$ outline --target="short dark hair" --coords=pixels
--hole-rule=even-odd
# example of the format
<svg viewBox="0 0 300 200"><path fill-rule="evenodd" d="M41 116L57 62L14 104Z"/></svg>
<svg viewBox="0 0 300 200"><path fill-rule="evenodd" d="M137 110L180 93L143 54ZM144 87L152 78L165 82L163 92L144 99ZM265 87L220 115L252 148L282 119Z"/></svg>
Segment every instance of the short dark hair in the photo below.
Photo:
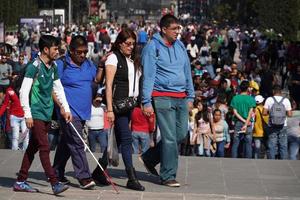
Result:
<svg viewBox="0 0 300 200"><path fill-rule="evenodd" d="M280 85L276 84L275 84L272 89L273 90L273 94L280 93L281 93L281 89L282 90Z"/></svg>
<svg viewBox="0 0 300 200"><path fill-rule="evenodd" d="M72 37L70 44L70 49L73 50L74 50L81 46L88 46L88 45L87 41L85 37L80 35L75 35L77 36Z"/></svg>
<svg viewBox="0 0 300 200"><path fill-rule="evenodd" d="M39 47L40 51L42 51L44 50L44 48L48 47L46 48L50 48L54 46L59 46L60 44L60 43L59 39L51 35L42 35L39 40Z"/></svg>
<svg viewBox="0 0 300 200"><path fill-rule="evenodd" d="M220 109L216 108L213 112L213 116L216 112L220 112L222 115L222 111Z"/></svg>
<svg viewBox="0 0 300 200"><path fill-rule="evenodd" d="M163 16L160 21L159 25L161 29L164 28L168 28L171 24L175 23L179 23L179 21L175 16L170 14L167 14Z"/></svg>
<svg viewBox="0 0 300 200"><path fill-rule="evenodd" d="M241 92L246 92L249 87L250 83L249 85L249 81L245 80L243 80L240 85Z"/></svg>

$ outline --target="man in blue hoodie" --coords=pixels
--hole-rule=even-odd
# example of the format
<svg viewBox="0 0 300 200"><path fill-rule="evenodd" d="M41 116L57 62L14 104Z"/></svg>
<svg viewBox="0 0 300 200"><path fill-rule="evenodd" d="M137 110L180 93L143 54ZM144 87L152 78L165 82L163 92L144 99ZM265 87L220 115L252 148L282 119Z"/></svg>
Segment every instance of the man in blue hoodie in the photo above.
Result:
<svg viewBox="0 0 300 200"><path fill-rule="evenodd" d="M194 91L191 74L191 69L188 55L183 43L177 40L180 28L178 19L172 15L167 14L161 18L160 24L161 32L154 34L153 38L145 47L142 54L143 76L142 101L144 114L148 116L152 115L155 111L157 117L157 121L161 134L161 141L153 148L151 148L140 157L146 168L151 174L158 175L155 167L160 161L160 178L163 185L174 187L179 187L180 185L176 180L176 176L178 165L178 143L185 138L188 131L188 117L189 107L191 110L194 97Z"/></svg>

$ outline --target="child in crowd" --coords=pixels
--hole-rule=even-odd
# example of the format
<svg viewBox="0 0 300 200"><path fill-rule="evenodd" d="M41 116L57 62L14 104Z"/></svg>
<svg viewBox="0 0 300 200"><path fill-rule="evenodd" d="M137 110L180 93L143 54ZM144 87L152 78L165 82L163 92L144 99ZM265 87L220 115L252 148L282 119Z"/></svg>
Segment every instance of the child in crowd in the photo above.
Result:
<svg viewBox="0 0 300 200"><path fill-rule="evenodd" d="M266 148L266 137L267 133L265 131L264 126L267 126L268 120L268 116L264 116L262 115L263 111L264 100L263 96L259 95L258 94L255 98L256 104L257 105L255 109L255 120L253 132L254 150L254 158L256 159L261 158L261 153L262 145L263 143Z"/></svg>
<svg viewBox="0 0 300 200"><path fill-rule="evenodd" d="M100 150L102 154L106 148L108 144L108 125L106 117L105 107L102 103L102 98L101 94L96 94L95 98L93 100L91 114L91 119L87 121L86 120L86 124L88 129L88 140L91 152L95 152L96 150L96 145L98 141L100 144Z"/></svg>
<svg viewBox="0 0 300 200"><path fill-rule="evenodd" d="M203 103L202 106L203 106L196 115L195 117L195 121L194 134L191 140L195 144L199 145L199 150L198 155L201 155L203 151L204 152L204 156L209 157L211 156L210 147L211 149L211 144L214 140L214 136L215 136L213 129L212 124L211 110L207 107L207 105Z"/></svg>
<svg viewBox="0 0 300 200"><path fill-rule="evenodd" d="M190 130L189 129L190 139L191 150L192 155L199 155L197 156L203 155L203 151L199 151L200 140L198 140L198 136L195 129L195 117L197 113L203 110L203 106L201 102L201 100L197 99L194 102L194 107L190 113L190 118L189 122Z"/></svg>
<svg viewBox="0 0 300 200"><path fill-rule="evenodd" d="M145 152L149 149L150 145L152 142L151 136L155 129L156 124L155 123L155 116L153 113L152 115L148 117L144 115L141 108L139 107L135 107L132 114L131 119L131 128L133 141L132 145L133 147L134 154L144 153Z"/></svg>
<svg viewBox="0 0 300 200"><path fill-rule="evenodd" d="M224 157L225 152L225 148L229 148L230 143L230 139L229 130L227 122L223 119L222 118L222 111L219 109L215 109L213 113L213 118L214 128L216 136L216 143L217 147L216 152L216 157Z"/></svg>

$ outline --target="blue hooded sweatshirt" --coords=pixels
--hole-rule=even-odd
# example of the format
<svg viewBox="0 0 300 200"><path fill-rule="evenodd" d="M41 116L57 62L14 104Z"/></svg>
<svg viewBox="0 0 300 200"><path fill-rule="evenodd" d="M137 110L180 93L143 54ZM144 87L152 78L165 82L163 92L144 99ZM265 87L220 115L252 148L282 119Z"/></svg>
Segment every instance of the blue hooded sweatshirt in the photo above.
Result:
<svg viewBox="0 0 300 200"><path fill-rule="evenodd" d="M191 68L189 59L185 48L182 42L176 40L169 48L165 43L163 39L159 33L154 34L152 39L144 48L142 54L143 76L142 100L142 104L146 107L151 106L151 97L153 91L166 92L186 92L189 101L194 101L194 89L191 74Z"/></svg>

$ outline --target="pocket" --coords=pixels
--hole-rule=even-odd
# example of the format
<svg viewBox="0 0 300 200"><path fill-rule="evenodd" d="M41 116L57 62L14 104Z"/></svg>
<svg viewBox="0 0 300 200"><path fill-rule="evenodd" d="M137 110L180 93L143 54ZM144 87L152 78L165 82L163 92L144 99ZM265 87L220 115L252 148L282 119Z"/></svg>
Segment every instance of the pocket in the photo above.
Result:
<svg viewBox="0 0 300 200"><path fill-rule="evenodd" d="M155 109L166 110L170 110L171 108L171 101L169 97L155 97L154 99L154 103Z"/></svg>

